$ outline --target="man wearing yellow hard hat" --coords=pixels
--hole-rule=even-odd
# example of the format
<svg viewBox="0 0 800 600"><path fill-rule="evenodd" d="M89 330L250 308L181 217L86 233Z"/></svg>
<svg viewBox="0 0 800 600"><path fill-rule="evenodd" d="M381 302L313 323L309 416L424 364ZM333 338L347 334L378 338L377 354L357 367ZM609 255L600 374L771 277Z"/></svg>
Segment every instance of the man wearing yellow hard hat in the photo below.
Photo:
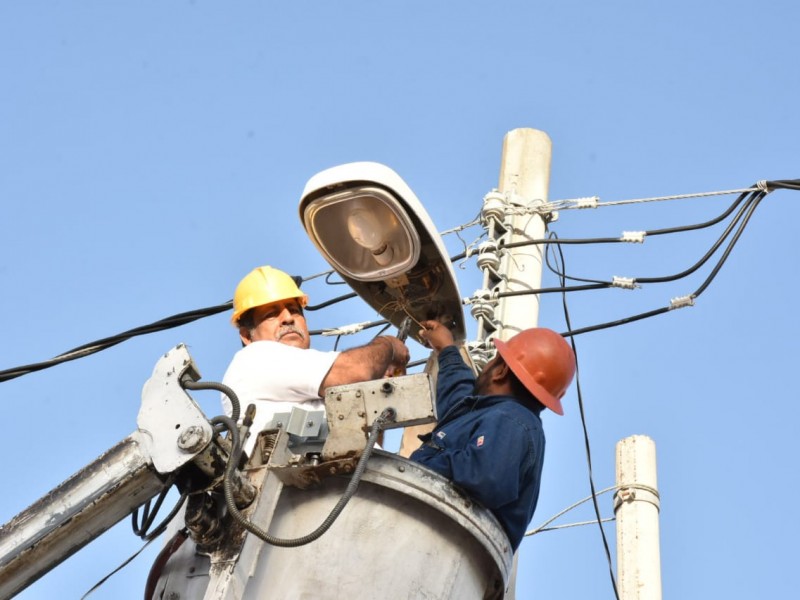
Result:
<svg viewBox="0 0 800 600"><path fill-rule="evenodd" d="M275 413L286 412L299 405L310 410L323 408L322 396L326 387L376 379L405 366L410 358L408 348L398 338L391 336L378 336L369 343L343 352L311 350L309 332L303 310L309 300L290 275L269 266L262 266L253 270L241 280L235 291L232 324L238 328L243 347L234 357L223 378L223 383L233 389L244 408L251 403L256 404L256 416L251 429L252 434L243 446L250 453L255 443L256 435L272 418ZM223 404L227 414L231 415L232 407L227 397L223 395Z"/></svg>

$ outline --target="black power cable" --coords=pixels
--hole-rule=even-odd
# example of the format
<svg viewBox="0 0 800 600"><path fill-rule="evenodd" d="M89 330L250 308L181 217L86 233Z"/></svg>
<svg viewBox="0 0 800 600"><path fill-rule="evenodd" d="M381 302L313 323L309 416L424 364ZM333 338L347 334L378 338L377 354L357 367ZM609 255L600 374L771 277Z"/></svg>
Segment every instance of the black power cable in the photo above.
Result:
<svg viewBox="0 0 800 600"><path fill-rule="evenodd" d="M755 209L767 193L764 189L749 193L752 195L743 208L744 213L741 217L738 227L728 243L720 258L712 269L710 273L700 286L687 297L692 301L701 295L707 288L719 272L749 222ZM621 319L565 332L562 334L572 336L618 326L666 313L676 308L670 305Z"/></svg>
<svg viewBox="0 0 800 600"><path fill-rule="evenodd" d="M342 301L356 297L358 293L352 292L331 299L316 305L309 305L305 307L305 310L314 311L322 309Z"/></svg>
<svg viewBox="0 0 800 600"><path fill-rule="evenodd" d="M580 377L577 347L573 336L569 335L569 340L572 347L576 363L576 386L580 416L583 431L589 481L592 501L608 564L610 578L615 597L619 600L619 596L608 542L599 508L593 474L591 452L588 430L580 382ZM566 293L562 293L562 302L565 320L568 328L571 329L571 321L567 304ZM561 246L557 246L563 270L566 270L564 258Z"/></svg>
<svg viewBox="0 0 800 600"><path fill-rule="evenodd" d="M0 383L69 361L88 356L116 345L133 337L161 331L187 324L196 320L232 309L232 300L223 304L182 313L112 336L74 348L51 359L0 371ZM617 238L569 239L550 238L504 244L504 248L535 244L561 245L568 244L617 243L623 241ZM536 294L599 289L614 286L609 282L583 280L565 276L562 281L567 278L588 283L590 285L553 288L516 292L507 292L500 295ZM756 185L757 190L750 202L757 204L769 192L777 189L800 190L800 179L763 181ZM723 214L707 222L688 226L653 230L645 233L652 236L692 230L710 226L719 222L729 215L748 194L744 193ZM669 311L671 306L615 321L572 331L572 335L594 331L646 318ZM702 293L721 267L744 227L740 227L736 235L710 277L694 296ZM307 306L306 310L318 310L348 299L356 297L357 293L349 293L313 306ZM466 258L469 253L465 252L450 258L453 262ZM646 278L639 281L654 282L671 279L660 278ZM755 206L748 207L744 220L745 225ZM310 332L316 334L321 331Z"/></svg>
<svg viewBox="0 0 800 600"><path fill-rule="evenodd" d="M46 361L31 364L0 371L0 382L8 381L17 377L48 368L66 362L85 357L109 348L134 337L165 330L187 324L196 320L232 309L232 301L206 308L194 310L174 315L147 325L141 326L116 335L104 338L75 348Z"/></svg>
<svg viewBox="0 0 800 600"><path fill-rule="evenodd" d="M720 215L708 221L692 225L643 231L643 237L650 237L672 233L693 231L709 227L719 223L732 213L734 209L742 203L749 193L743 193ZM741 216L744 207L732 221L728 228L702 259L692 267L681 273L669 276L644 278L635 278L636 283L652 283L673 281L690 274L697 270L714 252L724 239L732 226ZM612 287L612 282L570 276L556 269L550 262L549 253L545 253L545 260L549 270L563 280L576 281L599 284L606 283ZM561 240L554 232L550 232L549 241L551 245L560 245L570 243L578 243L578 240ZM600 238L596 241L608 242L614 240L607 238ZM622 242L621 238L615 240ZM568 287L564 291L570 291ZM522 245L518 243L514 245Z"/></svg>
<svg viewBox="0 0 800 600"><path fill-rule="evenodd" d="M45 361L20 366L0 371L0 383L34 372L52 367L67 362L88 356L107 349L134 337L166 330L184 325L200 319L230 310L232 306L232 300L222 304L177 314L160 320L150 324L134 328L127 331L76 347ZM357 296L355 291L329 300L313 306L305 306L306 310L315 311ZM311 335L321 334L324 330L310 331ZM386 322L381 321L369 326L376 326Z"/></svg>
<svg viewBox="0 0 800 600"><path fill-rule="evenodd" d="M685 277L695 272L709 260L742 219L746 213L748 221L752 211L758 204L763 197L763 193L759 192L745 202L714 244L709 249L703 257L693 265L687 269L679 273L670 276L635 278L638 283L658 283L675 281Z"/></svg>

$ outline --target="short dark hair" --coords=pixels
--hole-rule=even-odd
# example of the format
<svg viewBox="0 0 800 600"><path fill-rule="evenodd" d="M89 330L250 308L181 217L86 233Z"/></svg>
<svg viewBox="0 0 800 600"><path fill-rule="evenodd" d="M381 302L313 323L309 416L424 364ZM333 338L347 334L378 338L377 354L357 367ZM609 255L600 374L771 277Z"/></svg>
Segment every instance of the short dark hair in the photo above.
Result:
<svg viewBox="0 0 800 600"><path fill-rule="evenodd" d="M255 327L254 316L254 309L252 308L241 314L237 322L238 327L243 328L241 327L251 330Z"/></svg>

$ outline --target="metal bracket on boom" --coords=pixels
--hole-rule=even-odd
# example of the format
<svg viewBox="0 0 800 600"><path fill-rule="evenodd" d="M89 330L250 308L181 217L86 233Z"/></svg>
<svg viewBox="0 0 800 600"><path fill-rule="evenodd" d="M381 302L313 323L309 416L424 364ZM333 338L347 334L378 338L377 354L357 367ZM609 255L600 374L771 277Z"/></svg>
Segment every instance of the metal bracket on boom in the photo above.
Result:
<svg viewBox="0 0 800 600"><path fill-rule="evenodd" d="M430 376L426 373L416 374L331 387L326 390L326 405L328 425L330 430L322 452L323 461L335 460L360 454L364 447L366 436L372 424L386 407L392 407L396 413L396 419L387 428L403 427L434 422L436 418L433 384Z"/></svg>
<svg viewBox="0 0 800 600"><path fill-rule="evenodd" d="M213 430L207 419L197 404L184 390L180 383L185 377L195 381L200 379L200 375L185 345L180 344L163 355L155 366L152 376L144 385L142 393L142 402L136 423L147 451L158 473L171 473L191 460L211 441Z"/></svg>
<svg viewBox="0 0 800 600"><path fill-rule="evenodd" d="M326 390L327 427L329 432L319 453L319 438L303 441L293 432L287 430L284 425L279 429L271 430L285 435L288 460L275 459L274 455L270 460L270 469L285 485L304 489L320 483L323 478L342 474L347 475L353 472L357 463L365 448L370 428L386 407L395 409L396 419L387 425L386 429L418 425L436 422L433 382L428 373L415 374L331 387Z"/></svg>

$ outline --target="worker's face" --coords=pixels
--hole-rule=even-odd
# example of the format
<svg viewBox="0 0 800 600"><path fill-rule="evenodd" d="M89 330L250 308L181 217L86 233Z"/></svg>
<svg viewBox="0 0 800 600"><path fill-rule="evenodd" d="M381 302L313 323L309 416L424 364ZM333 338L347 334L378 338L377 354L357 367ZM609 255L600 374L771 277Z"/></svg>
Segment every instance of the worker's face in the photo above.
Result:
<svg viewBox="0 0 800 600"><path fill-rule="evenodd" d="M294 298L257 307L253 309L254 323L254 329L240 329L240 336L245 344L261 340L276 341L291 346L306 349L310 347L310 341L308 329L300 304Z"/></svg>
<svg viewBox="0 0 800 600"><path fill-rule="evenodd" d="M499 361L502 360L498 355L488 362L478 376L474 388L474 393L478 395L483 395L489 393L493 372L498 366Z"/></svg>

